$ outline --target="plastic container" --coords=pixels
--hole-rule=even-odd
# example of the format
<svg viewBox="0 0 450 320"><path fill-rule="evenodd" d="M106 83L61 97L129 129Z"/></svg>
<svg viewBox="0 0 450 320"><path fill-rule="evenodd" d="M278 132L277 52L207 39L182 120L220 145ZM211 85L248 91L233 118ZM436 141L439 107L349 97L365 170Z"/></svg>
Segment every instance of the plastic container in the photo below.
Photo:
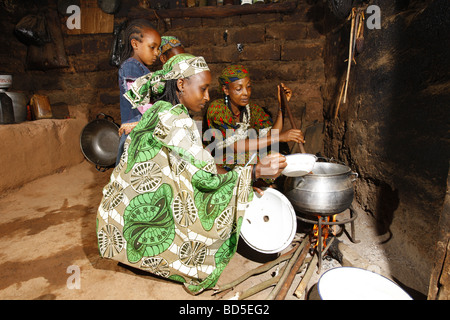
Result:
<svg viewBox="0 0 450 320"><path fill-rule="evenodd" d="M34 116L36 120L41 119L49 119L53 117L50 102L48 96L36 94L32 96L30 103L32 110Z"/></svg>

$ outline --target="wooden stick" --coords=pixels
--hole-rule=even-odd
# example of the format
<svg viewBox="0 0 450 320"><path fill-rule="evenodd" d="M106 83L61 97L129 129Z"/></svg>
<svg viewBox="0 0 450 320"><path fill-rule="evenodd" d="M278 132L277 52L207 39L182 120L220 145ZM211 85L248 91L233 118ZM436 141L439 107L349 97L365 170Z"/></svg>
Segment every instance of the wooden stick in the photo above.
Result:
<svg viewBox="0 0 450 320"><path fill-rule="evenodd" d="M353 41L351 42L352 48L352 61L355 61L354 57L355 55L356 44L356 40L358 32L360 25L359 26L360 18L360 11L358 10L357 9L355 15L354 28Z"/></svg>
<svg viewBox="0 0 450 320"><path fill-rule="evenodd" d="M286 260L290 259L296 250L299 245L297 242L296 246L288 252L280 256L276 259L272 261L266 263L252 270L250 270L238 278L231 282L227 284L222 285L214 289L214 294L216 294L234 287L241 283L253 275L257 275L261 273L271 269L276 265Z"/></svg>
<svg viewBox="0 0 450 320"><path fill-rule="evenodd" d="M269 287L278 282L281 277L286 266L283 266L283 267L278 275L262 282L248 289L240 294L238 300L242 300L251 296Z"/></svg>
<svg viewBox="0 0 450 320"><path fill-rule="evenodd" d="M282 276L280 280L272 291L267 298L267 300L273 300L280 290L290 271L297 260L298 257L305 246L309 248L310 244L310 237L306 236L298 247L296 251L290 260L284 271Z"/></svg>
<svg viewBox="0 0 450 320"><path fill-rule="evenodd" d="M351 30L350 37L349 50L349 54L347 72L345 86L344 96L343 103L346 103L346 99L348 86L350 70L351 65L352 61L353 38L354 29L355 25L355 13L354 9L352 9L352 13Z"/></svg>
<svg viewBox="0 0 450 320"><path fill-rule="evenodd" d="M295 124L294 119L292 114L283 89L280 85L280 95L281 97L282 105L286 111L287 111L291 126L293 129L297 129L297 127ZM303 143L298 143L301 153L306 153Z"/></svg>
<svg viewBox="0 0 450 320"><path fill-rule="evenodd" d="M238 292L235 296L238 300L242 300L251 296L261 291L262 291L278 282L281 277L281 276L285 269L286 265L284 265L281 269L279 274L252 287L243 292ZM304 265L310 263L311 259L312 258L306 258L303 263L299 270L300 271Z"/></svg>
<svg viewBox="0 0 450 320"><path fill-rule="evenodd" d="M341 99L342 97L345 84L345 81L342 85L339 98L338 104L336 109L335 112L334 118L336 119L338 115L339 110L341 102Z"/></svg>
<svg viewBox="0 0 450 320"><path fill-rule="evenodd" d="M295 277L295 276L302 265L309 250L309 246L305 246L302 250L302 251L289 273L280 290L275 298L275 300L284 300L291 285Z"/></svg>
<svg viewBox="0 0 450 320"><path fill-rule="evenodd" d="M306 289L307 286L311 278L318 261L318 257L315 253L314 256L309 265L302 279L294 293L294 294L297 298L301 298Z"/></svg>

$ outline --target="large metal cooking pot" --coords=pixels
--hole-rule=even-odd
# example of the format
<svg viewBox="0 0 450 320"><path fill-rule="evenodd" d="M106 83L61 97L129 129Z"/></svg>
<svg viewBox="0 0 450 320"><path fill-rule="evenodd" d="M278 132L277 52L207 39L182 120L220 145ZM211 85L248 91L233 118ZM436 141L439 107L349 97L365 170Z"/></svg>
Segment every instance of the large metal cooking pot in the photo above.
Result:
<svg viewBox="0 0 450 320"><path fill-rule="evenodd" d="M284 192L286 196L291 202L294 208L304 214L326 216L340 213L349 208L353 200L354 194L353 183L356 179L358 175L345 165L327 162L316 162L311 173L300 177L288 177L285 182Z"/></svg>
<svg viewBox="0 0 450 320"><path fill-rule="evenodd" d="M83 130L80 137L80 143L81 149L86 159L95 164L98 171L104 171L115 164L118 151L120 137L118 133L119 128L112 117L99 112L96 119L88 123Z"/></svg>

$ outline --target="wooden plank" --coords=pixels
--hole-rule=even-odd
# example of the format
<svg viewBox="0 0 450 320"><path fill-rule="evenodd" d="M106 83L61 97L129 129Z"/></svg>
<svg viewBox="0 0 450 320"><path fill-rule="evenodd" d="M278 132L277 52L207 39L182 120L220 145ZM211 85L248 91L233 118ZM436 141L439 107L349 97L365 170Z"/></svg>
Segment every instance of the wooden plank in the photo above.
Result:
<svg viewBox="0 0 450 320"><path fill-rule="evenodd" d="M236 15L241 15L261 13L286 13L295 10L296 6L296 2L288 1L290 2L264 4L252 5L236 5L214 6L192 7L156 10L143 8L132 8L129 13L128 17L133 19L144 18L151 20L170 18L199 18L226 17Z"/></svg>
<svg viewBox="0 0 450 320"><path fill-rule="evenodd" d="M40 47L34 46L32 45L28 46L27 55L27 68L30 70L46 70L58 68L64 68L69 66L66 57L60 22L56 10L49 10L45 15L47 22L48 30L51 36L52 41L50 43L46 43Z"/></svg>
<svg viewBox="0 0 450 320"><path fill-rule="evenodd" d="M98 7L97 0L81 0L81 8L80 6L81 14L81 29L67 29L67 34L75 35L76 34L85 34L108 33L112 33L114 28L114 15L105 13Z"/></svg>

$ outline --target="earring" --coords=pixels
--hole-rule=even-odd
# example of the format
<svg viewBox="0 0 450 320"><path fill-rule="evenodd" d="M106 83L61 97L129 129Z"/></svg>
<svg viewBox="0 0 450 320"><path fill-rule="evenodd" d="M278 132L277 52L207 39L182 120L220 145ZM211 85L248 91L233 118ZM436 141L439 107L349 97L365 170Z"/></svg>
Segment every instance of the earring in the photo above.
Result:
<svg viewBox="0 0 450 320"><path fill-rule="evenodd" d="M228 95L225 95L224 100L225 104L228 105Z"/></svg>

